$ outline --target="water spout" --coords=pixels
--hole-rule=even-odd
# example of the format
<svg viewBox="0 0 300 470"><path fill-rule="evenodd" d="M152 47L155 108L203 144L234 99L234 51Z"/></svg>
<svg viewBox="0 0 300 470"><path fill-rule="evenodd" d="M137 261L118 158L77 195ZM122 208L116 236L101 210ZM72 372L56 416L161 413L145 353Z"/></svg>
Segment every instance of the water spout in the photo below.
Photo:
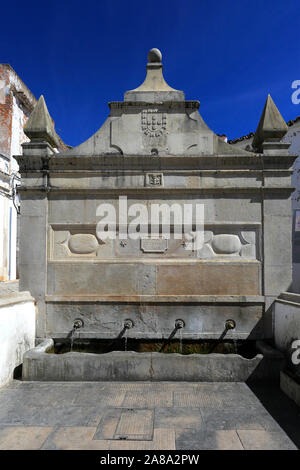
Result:
<svg viewBox="0 0 300 470"><path fill-rule="evenodd" d="M236 325L236 323L234 320L230 319L227 319L225 323L223 332L222 333L218 339L214 342L208 353L209 354L213 352L217 346L224 338L228 332L230 330L235 329Z"/></svg>
<svg viewBox="0 0 300 470"><path fill-rule="evenodd" d="M124 321L123 329L122 329L117 338L117 339L121 339L124 335L127 330L133 328L134 324L132 320L128 319Z"/></svg>
<svg viewBox="0 0 300 470"><path fill-rule="evenodd" d="M127 350L127 334L128 330L134 327L134 324L132 320L130 319L126 319L124 322L123 327L116 339L113 340L107 347L107 351L109 351L118 340L120 340L125 334L125 350Z"/></svg>
<svg viewBox="0 0 300 470"><path fill-rule="evenodd" d="M75 335L75 332L79 329L84 327L84 321L80 318L74 320L73 326L71 330L68 334L66 338L68 340L70 340L70 350L72 353L74 339ZM62 344L57 348L59 353L64 347L64 344Z"/></svg>
<svg viewBox="0 0 300 470"><path fill-rule="evenodd" d="M73 328L76 332L76 330L84 327L84 323L82 319L80 318L76 319L75 319L73 324Z"/></svg>
<svg viewBox="0 0 300 470"><path fill-rule="evenodd" d="M185 327L185 323L183 320L179 319L175 321L175 326L169 337L164 342L159 351L159 352L163 352L164 349L170 342L175 335L177 331Z"/></svg>
<svg viewBox="0 0 300 470"><path fill-rule="evenodd" d="M68 336L69 338L70 336L70 350L72 353L73 347L75 332L79 329L84 327L84 323L82 319L80 318L74 320L73 327Z"/></svg>

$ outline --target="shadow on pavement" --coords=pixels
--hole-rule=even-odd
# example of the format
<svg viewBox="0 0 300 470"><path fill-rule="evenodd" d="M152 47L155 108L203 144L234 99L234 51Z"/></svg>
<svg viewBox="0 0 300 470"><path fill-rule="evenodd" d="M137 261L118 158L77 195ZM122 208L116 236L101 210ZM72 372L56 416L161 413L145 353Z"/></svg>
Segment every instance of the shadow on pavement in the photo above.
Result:
<svg viewBox="0 0 300 470"><path fill-rule="evenodd" d="M274 383L270 384L257 383L253 382L247 384L252 391L270 414L276 421L298 448L300 449L300 408L280 390L279 384Z"/></svg>

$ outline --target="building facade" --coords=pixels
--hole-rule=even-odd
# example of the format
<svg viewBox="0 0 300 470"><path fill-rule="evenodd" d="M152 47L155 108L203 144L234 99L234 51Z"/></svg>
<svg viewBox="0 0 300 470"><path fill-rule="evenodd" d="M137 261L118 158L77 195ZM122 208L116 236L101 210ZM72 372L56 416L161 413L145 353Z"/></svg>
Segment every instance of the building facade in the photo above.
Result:
<svg viewBox="0 0 300 470"><path fill-rule="evenodd" d="M29 140L24 133L23 128L36 103L35 97L18 76L9 64L0 64L0 281L11 280L16 279L18 274L17 269L17 215L18 205L16 191L16 187L19 181L18 165L13 155L20 153L22 143Z"/></svg>

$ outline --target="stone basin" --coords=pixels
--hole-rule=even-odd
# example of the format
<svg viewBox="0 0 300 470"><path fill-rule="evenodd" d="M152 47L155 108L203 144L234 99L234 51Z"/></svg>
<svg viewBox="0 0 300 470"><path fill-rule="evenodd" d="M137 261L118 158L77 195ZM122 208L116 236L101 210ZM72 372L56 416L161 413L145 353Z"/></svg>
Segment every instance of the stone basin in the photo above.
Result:
<svg viewBox="0 0 300 470"><path fill-rule="evenodd" d="M197 382L201 381L210 382L244 382L248 380L263 359L263 354L258 354L249 359L237 354L222 354L218 353L204 354L193 354L185 355L177 353L168 354L157 352L113 351L102 354L79 352L69 352L62 354L51 354L54 350L54 339L48 338L36 347L28 351L24 356L22 376L23 380L32 381L186 381Z"/></svg>

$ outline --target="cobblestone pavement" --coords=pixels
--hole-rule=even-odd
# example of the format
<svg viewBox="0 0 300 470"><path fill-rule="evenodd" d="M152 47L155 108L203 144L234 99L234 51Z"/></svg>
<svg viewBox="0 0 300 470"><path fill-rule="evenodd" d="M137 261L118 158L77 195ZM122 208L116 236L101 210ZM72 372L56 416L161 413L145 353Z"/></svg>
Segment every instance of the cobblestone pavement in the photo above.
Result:
<svg viewBox="0 0 300 470"><path fill-rule="evenodd" d="M158 383L82 382L28 382L14 381L0 390L0 449L60 449L93 450L149 450L256 449L296 449L295 445L246 384L242 383L184 383L162 382Z"/></svg>

